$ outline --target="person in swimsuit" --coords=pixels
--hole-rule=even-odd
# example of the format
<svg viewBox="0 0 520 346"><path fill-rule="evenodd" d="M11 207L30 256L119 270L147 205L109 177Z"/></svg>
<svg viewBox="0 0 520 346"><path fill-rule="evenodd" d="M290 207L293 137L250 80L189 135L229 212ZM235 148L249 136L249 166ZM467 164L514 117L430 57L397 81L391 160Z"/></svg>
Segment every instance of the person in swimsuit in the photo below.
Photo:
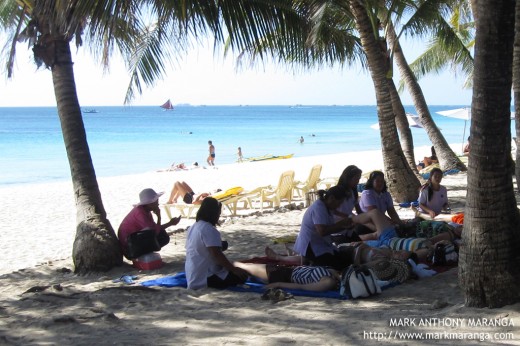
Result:
<svg viewBox="0 0 520 346"><path fill-rule="evenodd" d="M244 270L253 276L266 283L266 288L278 288L299 289L313 291L325 291L339 289L340 275L336 270L321 266L298 266L294 267L281 265L234 262L233 265Z"/></svg>
<svg viewBox="0 0 520 346"><path fill-rule="evenodd" d="M205 193L196 194L192 189L186 182L182 181L175 182L173 187L169 198L167 204L177 203L178 199L181 198L185 204L201 204L204 199L210 195L210 193L204 192Z"/></svg>
<svg viewBox="0 0 520 346"><path fill-rule="evenodd" d="M208 165L210 166L214 166L215 152L215 146L213 145L211 140L208 141L209 149L209 155L207 161Z"/></svg>

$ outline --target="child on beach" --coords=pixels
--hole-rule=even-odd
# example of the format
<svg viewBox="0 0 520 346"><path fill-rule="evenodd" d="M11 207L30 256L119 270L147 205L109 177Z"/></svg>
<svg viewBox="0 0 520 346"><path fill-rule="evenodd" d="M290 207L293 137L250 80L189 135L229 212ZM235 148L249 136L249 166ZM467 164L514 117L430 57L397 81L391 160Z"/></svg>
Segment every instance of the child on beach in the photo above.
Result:
<svg viewBox="0 0 520 346"><path fill-rule="evenodd" d="M373 171L370 175L365 186L365 190L362 192L359 204L361 210L365 213L374 209L378 209L383 215L387 214L390 220L395 224L400 224L404 223L400 219L393 205L393 200L390 194L387 190L387 187L383 172L379 171Z"/></svg>
<svg viewBox="0 0 520 346"><path fill-rule="evenodd" d="M443 210L450 211L446 187L441 184L443 176L442 170L438 168L434 168L430 172L429 180L421 187L419 197L419 206L416 213L416 216L428 220L434 220Z"/></svg>
<svg viewBox="0 0 520 346"><path fill-rule="evenodd" d="M222 204L212 197L208 197L203 200L200 208L196 216L196 223L190 227L187 235L186 246L186 256L185 269L188 286L191 289L198 289L207 287L220 288L224 288L235 285L242 284L246 281L248 274L245 270L234 265L229 261L222 251L222 242L220 233L216 228L221 212Z"/></svg>
<svg viewBox="0 0 520 346"><path fill-rule="evenodd" d="M243 163L243 156L242 152L241 147L238 147L237 156L237 162L241 163L242 161Z"/></svg>
<svg viewBox="0 0 520 346"><path fill-rule="evenodd" d="M173 218L168 222L161 225L161 215L158 201L163 192L157 193L150 187L141 191L139 195L140 200L123 220L118 230L118 237L124 256L130 260L144 254L157 251L164 246L169 243L169 237L165 230L169 227L178 224L181 217ZM143 234L141 237L141 242L129 241L129 239L139 234ZM152 213L156 215L158 221L154 221ZM149 233L152 237L143 236ZM146 244L144 239L147 239Z"/></svg>

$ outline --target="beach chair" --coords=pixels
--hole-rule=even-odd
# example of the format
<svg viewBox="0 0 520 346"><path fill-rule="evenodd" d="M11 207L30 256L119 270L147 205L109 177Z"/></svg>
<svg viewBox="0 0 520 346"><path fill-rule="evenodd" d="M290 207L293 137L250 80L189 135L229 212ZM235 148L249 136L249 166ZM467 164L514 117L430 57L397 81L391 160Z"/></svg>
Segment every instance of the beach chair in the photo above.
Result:
<svg viewBox="0 0 520 346"><path fill-rule="evenodd" d="M263 206L266 201L270 207L279 207L282 200L286 200L290 203L292 201L294 182L294 171L290 170L281 174L277 187L273 189L269 187L267 188L258 188L254 190L259 190L259 192L255 194L251 194L247 198L250 207L253 208L254 202L258 201L260 204L260 209L263 213Z"/></svg>
<svg viewBox="0 0 520 346"><path fill-rule="evenodd" d="M305 182L295 181L293 188L299 197L304 197L308 192L312 190L317 191L317 185L320 179L320 175L322 170L322 164L317 164L311 168L309 176Z"/></svg>
<svg viewBox="0 0 520 346"><path fill-rule="evenodd" d="M162 205L169 219L173 218L171 210L173 209L177 210L182 217L187 218L195 217L197 211L200 207L200 205L199 204L195 205L193 204L179 203L174 203L170 204L164 204Z"/></svg>
<svg viewBox="0 0 520 346"><path fill-rule="evenodd" d="M333 186L337 185L339 178L340 177L328 177L326 178L320 179L317 184L317 188L320 189L324 189L326 190Z"/></svg>

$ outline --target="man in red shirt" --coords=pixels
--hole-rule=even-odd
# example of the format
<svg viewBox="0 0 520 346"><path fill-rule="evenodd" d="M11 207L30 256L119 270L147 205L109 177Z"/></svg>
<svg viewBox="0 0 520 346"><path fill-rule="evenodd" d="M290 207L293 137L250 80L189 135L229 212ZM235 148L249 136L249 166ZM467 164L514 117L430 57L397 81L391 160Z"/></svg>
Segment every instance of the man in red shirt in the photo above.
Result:
<svg viewBox="0 0 520 346"><path fill-rule="evenodd" d="M166 228L178 224L181 217L173 218L168 222L161 225L161 216L158 199L164 192L156 193L152 188L148 188L141 191L139 195L140 200L123 220L118 231L118 237L124 255L129 259L137 257L143 254L159 250L164 246L169 243L169 235L165 232ZM156 215L157 221L154 220L152 213Z"/></svg>

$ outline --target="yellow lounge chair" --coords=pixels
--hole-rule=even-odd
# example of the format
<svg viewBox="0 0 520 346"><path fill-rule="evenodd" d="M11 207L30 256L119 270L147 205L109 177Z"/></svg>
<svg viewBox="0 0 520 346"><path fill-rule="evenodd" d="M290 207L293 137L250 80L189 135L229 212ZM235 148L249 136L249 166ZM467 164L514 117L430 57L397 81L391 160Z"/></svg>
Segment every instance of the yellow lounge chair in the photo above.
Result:
<svg viewBox="0 0 520 346"><path fill-rule="evenodd" d="M216 199L220 202L227 207L232 216L236 216L237 203L241 193L243 192L243 187L234 187L222 192L217 193L210 196ZM172 203L174 204L164 204L163 207L168 217L171 219L172 217L171 209L174 208L179 212L182 217L188 218L195 217L196 211L200 208L200 204Z"/></svg>
<svg viewBox="0 0 520 346"><path fill-rule="evenodd" d="M256 200L260 202L260 210L263 211L264 202L267 202L269 206L274 207L279 207L282 200L286 199L289 203L292 201L294 182L294 171L290 170L281 174L278 185L275 189L269 188L259 188L254 190L259 190L258 194L250 194L247 198L249 204L251 208L253 208L253 204Z"/></svg>
<svg viewBox="0 0 520 346"><path fill-rule="evenodd" d="M304 197L308 192L312 190L317 191L317 185L320 179L320 175L322 170L322 164L318 164L312 167L308 178L305 182L295 181L293 189L295 190L299 197Z"/></svg>

